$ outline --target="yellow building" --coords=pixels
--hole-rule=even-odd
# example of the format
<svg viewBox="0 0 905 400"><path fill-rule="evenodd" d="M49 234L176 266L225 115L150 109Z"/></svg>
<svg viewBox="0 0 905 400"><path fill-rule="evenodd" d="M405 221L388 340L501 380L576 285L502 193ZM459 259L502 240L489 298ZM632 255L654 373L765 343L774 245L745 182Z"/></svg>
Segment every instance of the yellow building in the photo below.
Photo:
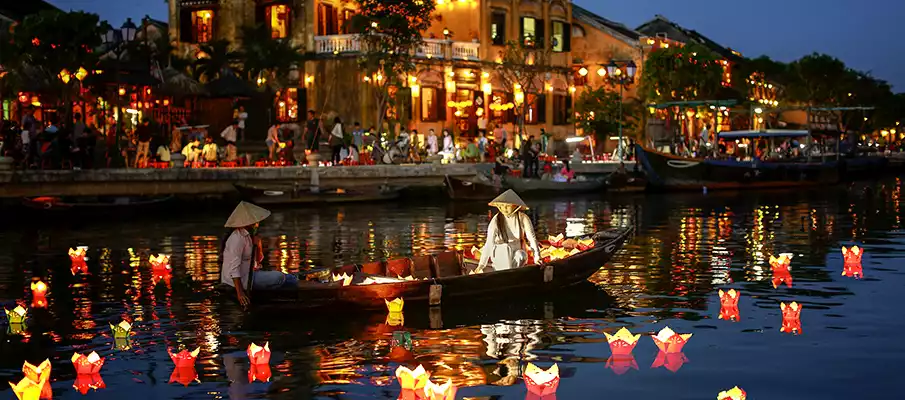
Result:
<svg viewBox="0 0 905 400"><path fill-rule="evenodd" d="M487 128L502 123L510 133L515 131L513 113L496 107L513 101L513 88L504 86L492 67L507 42L530 36L542 38L536 45L551 47L551 65L568 72L546 74L542 90L523 96L529 105L525 121L528 132L536 136L542 128L558 137L574 134L570 107L583 84L597 86L604 80L598 73L610 60L642 62L639 33L572 5L569 0L436 0L435 22L424 34L424 44L414 52L419 66L417 72L406 81L412 90L406 103L394 110L407 127L426 134L429 129L453 129L457 134L471 136L477 131L480 113L491 117ZM216 39L226 39L239 44L238 32L243 25L262 24L271 25L274 37L287 39L314 56L293 75L299 87L284 91L276 103L280 119L304 118L304 109L313 109L327 117L339 116L350 126L352 121L360 121L365 128L375 123L377 107L369 85L359 70L356 58L361 48L361 40L346 29L346 23L356 12L356 2L337 0L170 0L170 37L179 39L181 51L188 55L197 55L197 44ZM463 104L472 102L470 107L450 107L451 102ZM626 93L626 97L635 95L633 86Z"/></svg>

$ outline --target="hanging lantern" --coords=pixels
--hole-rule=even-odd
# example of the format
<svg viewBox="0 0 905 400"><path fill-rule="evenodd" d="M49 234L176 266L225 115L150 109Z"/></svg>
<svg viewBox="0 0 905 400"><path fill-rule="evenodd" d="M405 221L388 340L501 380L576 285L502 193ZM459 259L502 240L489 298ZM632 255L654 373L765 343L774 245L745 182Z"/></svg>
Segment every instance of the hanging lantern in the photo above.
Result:
<svg viewBox="0 0 905 400"><path fill-rule="evenodd" d="M19 400L36 400L41 398L42 390L46 382L35 382L25 376L24 378L17 383L16 384L10 383L14 393Z"/></svg>
<svg viewBox="0 0 905 400"><path fill-rule="evenodd" d="M126 91L124 87L120 86L118 90L118 95L120 96L124 96L126 93Z"/></svg>
<svg viewBox="0 0 905 400"><path fill-rule="evenodd" d="M454 384L453 386L451 379L447 379L446 383L442 384L436 384L429 380L427 382L424 389L424 400L454 400L457 388Z"/></svg>
<svg viewBox="0 0 905 400"><path fill-rule="evenodd" d="M772 283L775 289L782 283L785 282L788 288L792 288L792 277L790 273L790 262L792 257L791 254L782 253L779 258L777 258L771 255L769 260L773 273Z"/></svg>
<svg viewBox="0 0 905 400"><path fill-rule="evenodd" d="M42 363L37 366L31 364L27 362L24 362L22 370L25 377L33 382L39 383L43 382L43 386L41 388L40 399L52 399L52 393L50 383L51 365L49 359L45 359Z"/></svg>
<svg viewBox="0 0 905 400"><path fill-rule="evenodd" d="M720 392L717 397L717 400L746 400L746 392L742 389L737 386L729 390Z"/></svg>
<svg viewBox="0 0 905 400"><path fill-rule="evenodd" d="M656 336L652 336L653 341L662 352L669 353L678 353L682 352L682 349L687 342L692 337L692 333L684 334L679 334L675 332L667 326L660 331Z"/></svg>
<svg viewBox="0 0 905 400"><path fill-rule="evenodd" d="M727 320L735 322L739 321L740 315L738 307L738 301L741 294L733 288L725 292L723 290L719 290L719 294L721 307L718 319Z"/></svg>
<svg viewBox="0 0 905 400"><path fill-rule="evenodd" d="M168 352L170 356L177 368L186 368L190 367L194 368L195 361L200 351L200 346L193 351L189 352L190 351L184 349L176 354L172 353L168 348Z"/></svg>
<svg viewBox="0 0 905 400"><path fill-rule="evenodd" d="M633 335L629 330L622 326L615 335L611 335L608 333L604 333L610 346L612 354L631 354L641 335Z"/></svg>
<svg viewBox="0 0 905 400"><path fill-rule="evenodd" d="M428 372L427 373L421 364L416 369L412 370L404 366L400 366L396 369L395 374L400 385L403 390L422 390L425 386L430 376Z"/></svg>
<svg viewBox="0 0 905 400"><path fill-rule="evenodd" d="M657 356L651 366L651 368L658 368L663 367L671 372L675 373L689 360L682 352L674 353L668 353L661 351L659 351Z"/></svg>
<svg viewBox="0 0 905 400"><path fill-rule="evenodd" d="M103 365L105 360L95 352L92 352L86 356L78 353L73 354L71 360L78 375L90 375L99 373Z"/></svg>
<svg viewBox="0 0 905 400"><path fill-rule="evenodd" d="M59 72L58 76L64 84L68 84L71 79L71 77L70 73L67 69L64 68Z"/></svg>
<svg viewBox="0 0 905 400"><path fill-rule="evenodd" d="M800 315L802 307L797 302L793 302L787 306L785 303L781 303L782 321L781 332L787 333L802 334L803 332L801 328Z"/></svg>
<svg viewBox="0 0 905 400"><path fill-rule="evenodd" d="M4 308L4 310L7 316L8 322L11 324L25 324L27 317L27 308L19 305L11 311Z"/></svg>
<svg viewBox="0 0 905 400"><path fill-rule="evenodd" d="M83 395L87 395L88 391L93 389L94 390L102 389L107 388L100 374L98 373L88 375L78 374L73 384L73 388Z"/></svg>
<svg viewBox="0 0 905 400"><path fill-rule="evenodd" d="M605 367L612 370L616 375L622 375L631 369L639 370L639 368L635 358L631 352L624 354L611 354L606 363Z"/></svg>
<svg viewBox="0 0 905 400"><path fill-rule="evenodd" d="M175 367L171 375L169 382L171 384L177 382L187 387L191 383L198 381L198 375L194 365L186 367Z"/></svg>
<svg viewBox="0 0 905 400"><path fill-rule="evenodd" d="M32 308L45 308L47 305L46 293L47 291L47 285L42 281L38 280L37 282L32 282L30 286L32 293Z"/></svg>
<svg viewBox="0 0 905 400"><path fill-rule="evenodd" d="M351 284L353 277L344 272L342 275L338 275L334 274L332 276L333 281L336 282L342 282L342 286L348 286Z"/></svg>
<svg viewBox="0 0 905 400"><path fill-rule="evenodd" d="M124 339L129 338L131 332L132 326L128 321L123 320L117 325L110 324L110 327L113 333L114 339Z"/></svg>
<svg viewBox="0 0 905 400"><path fill-rule="evenodd" d="M529 392L535 396L542 397L556 393L560 379L558 366L556 363L548 369L544 370L529 362L523 375L523 379Z"/></svg>
<svg viewBox="0 0 905 400"><path fill-rule="evenodd" d="M259 346L254 343L250 344L247 349L247 354L251 364L269 364L271 355L271 352L269 348L269 342L265 342L265 344L263 347Z"/></svg>
<svg viewBox="0 0 905 400"><path fill-rule="evenodd" d="M83 81L86 76L87 78L88 73L89 72L82 67L81 67L76 71L75 76L75 78L80 81Z"/></svg>
<svg viewBox="0 0 905 400"><path fill-rule="evenodd" d="M390 313L398 312L402 312L404 305L404 300L401 298L396 298L395 300L389 301L385 300L386 305Z"/></svg>
<svg viewBox="0 0 905 400"><path fill-rule="evenodd" d="M18 98L19 102L23 103L27 103L29 99L30 98L26 95L28 94L22 93L20 91Z"/></svg>
<svg viewBox="0 0 905 400"><path fill-rule="evenodd" d="M249 368L248 377L249 384L257 380L263 383L269 382L270 378L272 377L272 373L271 368L269 364L251 364Z"/></svg>

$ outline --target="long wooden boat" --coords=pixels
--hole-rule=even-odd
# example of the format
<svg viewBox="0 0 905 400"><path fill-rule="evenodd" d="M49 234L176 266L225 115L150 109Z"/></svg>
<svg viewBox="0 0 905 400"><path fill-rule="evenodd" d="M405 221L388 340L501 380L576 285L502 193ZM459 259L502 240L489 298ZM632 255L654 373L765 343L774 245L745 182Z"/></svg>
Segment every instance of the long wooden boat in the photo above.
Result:
<svg viewBox="0 0 905 400"><path fill-rule="evenodd" d="M506 176L504 179L504 184L519 194L535 194L539 193L550 194L573 194L586 193L600 191L605 185L605 181L600 179L584 180L585 181L575 180L568 182L561 182L550 180L527 178L521 178Z"/></svg>
<svg viewBox="0 0 905 400"><path fill-rule="evenodd" d="M303 204L373 202L393 200L399 198L401 194L401 188L386 186L347 189L339 188L325 188L315 192L306 187L302 188L297 188L286 186L274 186L262 187L234 184L236 188L245 199L259 205L280 205Z"/></svg>
<svg viewBox="0 0 905 400"><path fill-rule="evenodd" d="M175 198L171 195L166 196L148 197L124 196L81 197L62 197L46 196L22 198L22 204L26 207L36 210L49 211L92 210L96 211L119 210L129 210L149 207L163 204Z"/></svg>
<svg viewBox="0 0 905 400"><path fill-rule="evenodd" d="M837 183L841 180L837 161L817 162L778 162L744 161L690 158L659 152L636 144L636 155L647 173L648 183L654 187L682 190L725 189L768 188L817 186Z"/></svg>
<svg viewBox="0 0 905 400"><path fill-rule="evenodd" d="M621 173L615 172L607 175L606 186L607 192L624 193L637 193L644 192L647 187L647 178L640 173Z"/></svg>
<svg viewBox="0 0 905 400"><path fill-rule="evenodd" d="M476 178L472 179L462 179L446 175L444 182L449 196L452 200L492 200L501 192L491 184Z"/></svg>
<svg viewBox="0 0 905 400"><path fill-rule="evenodd" d="M477 297L492 297L503 302L501 294L510 292L531 293L549 292L583 282L600 269L622 246L633 231L629 228L599 232L591 236L594 240L593 246L576 254L541 265L530 265L515 269L469 274L474 263L467 263L461 252L450 252L325 270L318 274L308 274L308 280L300 283L298 288L266 291L256 290L251 294L252 304L267 306L288 306L306 308L353 306L360 308L386 308L385 301L401 298L407 303L425 304L431 302L432 296L442 304L473 301ZM364 279L371 279L383 276L410 276L415 279L381 283L362 284ZM331 275L340 273L353 274L351 284L344 286L342 282L332 282ZM223 295L234 298L235 292L233 288L223 285L218 288Z"/></svg>

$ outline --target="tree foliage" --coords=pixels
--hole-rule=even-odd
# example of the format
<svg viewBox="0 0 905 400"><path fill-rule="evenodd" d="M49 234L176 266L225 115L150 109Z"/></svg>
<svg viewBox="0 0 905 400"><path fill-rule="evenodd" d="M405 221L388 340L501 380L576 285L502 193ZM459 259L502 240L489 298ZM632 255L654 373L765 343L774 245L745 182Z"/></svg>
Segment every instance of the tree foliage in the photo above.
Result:
<svg viewBox="0 0 905 400"><path fill-rule="evenodd" d="M641 79L640 93L646 101L656 103L673 101L700 100L714 99L721 89L722 76L723 70L719 58L707 48L694 43L683 46L675 46L653 51L645 62Z"/></svg>
<svg viewBox="0 0 905 400"><path fill-rule="evenodd" d="M218 78L222 75L232 70L232 66L236 63L241 60L241 53L231 50L229 41L225 40L216 40L202 45L201 44L200 49L204 54L193 63L193 75L195 79L200 80L212 81Z"/></svg>
<svg viewBox="0 0 905 400"><path fill-rule="evenodd" d="M578 126L586 132L593 132L600 143L619 130L620 117L619 92L608 89L605 85L597 88L589 88L578 95L575 102L575 120ZM635 132L638 126L638 119L642 112L642 108L637 100L630 99L623 102L622 111L623 132Z"/></svg>
<svg viewBox="0 0 905 400"><path fill-rule="evenodd" d="M14 31L12 49L15 55L9 55L17 61L19 65L11 65L12 69L18 69L21 76L29 75L29 79L39 79L53 87L62 87L62 83L58 77L63 68L73 73L80 68L92 69L98 59L94 50L100 46L102 30L97 15L83 12L63 12L56 10L49 10L28 16Z"/></svg>
<svg viewBox="0 0 905 400"><path fill-rule="evenodd" d="M259 77L265 78L267 88L272 89L280 89L290 84L289 79L290 71L295 68L306 59L301 47L292 45L288 40L273 38L270 28L264 25L242 27L241 33L242 39L240 53L243 65L243 74L249 82L256 82Z"/></svg>
<svg viewBox="0 0 905 400"><path fill-rule="evenodd" d="M552 46L526 46L519 42L513 41L508 41L505 47L499 54L499 61L490 65L506 89L519 87L524 96L522 100L513 110L518 122L519 135L525 131L524 125L529 106L527 99L527 94L538 94L543 93L544 83L547 79L547 75L552 73L554 69L551 65L550 60L552 53ZM525 40L530 43L536 43L534 38L529 37Z"/></svg>

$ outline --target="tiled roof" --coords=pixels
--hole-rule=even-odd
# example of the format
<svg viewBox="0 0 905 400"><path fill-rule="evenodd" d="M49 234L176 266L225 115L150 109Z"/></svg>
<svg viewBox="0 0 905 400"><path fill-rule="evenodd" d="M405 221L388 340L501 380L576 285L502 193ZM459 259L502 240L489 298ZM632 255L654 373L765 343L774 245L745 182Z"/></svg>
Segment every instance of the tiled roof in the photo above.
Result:
<svg viewBox="0 0 905 400"><path fill-rule="evenodd" d="M682 42L693 41L708 48L726 59L735 61L743 58L736 54L729 48L724 47L702 34L694 30L687 29L673 22L661 15L656 15L654 19L643 24L637 28L637 31L647 36L656 36L656 34L663 31L659 26L665 24L682 34L685 38L668 37L670 39Z"/></svg>
<svg viewBox="0 0 905 400"><path fill-rule="evenodd" d="M641 37L640 33L620 23L609 20L598 15L573 3L572 6L572 18L593 25L598 25L615 32L630 40L636 41Z"/></svg>

